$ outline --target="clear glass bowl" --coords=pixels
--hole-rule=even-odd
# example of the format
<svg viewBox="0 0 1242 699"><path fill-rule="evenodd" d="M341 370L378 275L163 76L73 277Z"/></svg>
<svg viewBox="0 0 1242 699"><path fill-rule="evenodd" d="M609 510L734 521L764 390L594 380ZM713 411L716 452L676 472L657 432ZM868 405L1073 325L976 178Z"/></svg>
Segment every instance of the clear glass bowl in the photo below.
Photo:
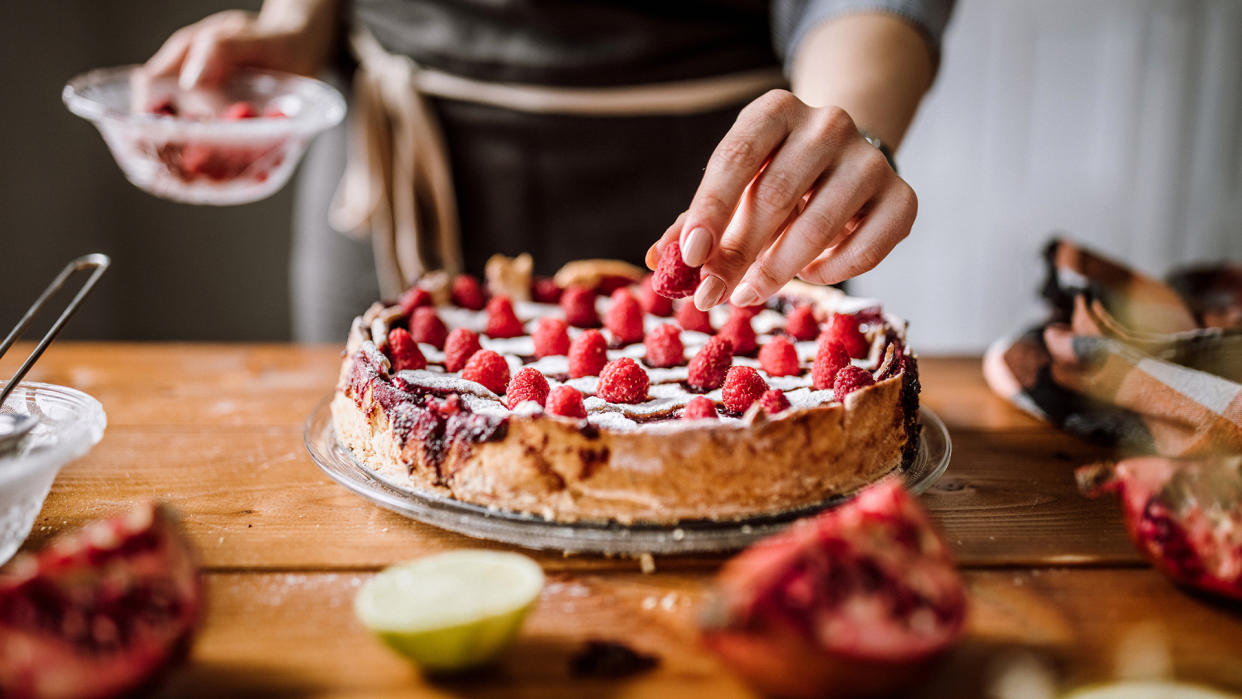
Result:
<svg viewBox="0 0 1242 699"><path fill-rule="evenodd" d="M134 65L94 70L75 77L66 84L61 95L68 109L96 125L121 169L132 183L155 196L191 204L232 205L256 201L277 192L288 180L312 138L342 121L347 106L338 90L321 81L295 75L255 70L241 71L222 87L181 90L175 78L145 79ZM230 105L242 101L250 103L260 115L276 111L283 115L231 120L220 117ZM179 116L160 115L151 111L161 103L177 104Z"/></svg>
<svg viewBox="0 0 1242 699"><path fill-rule="evenodd" d="M0 411L37 416L38 424L12 449L0 454L0 564L6 562L17 550L28 535L56 476L62 466L84 455L102 438L106 425L106 415L99 402L83 392L62 386L33 382L23 382L9 395Z"/></svg>

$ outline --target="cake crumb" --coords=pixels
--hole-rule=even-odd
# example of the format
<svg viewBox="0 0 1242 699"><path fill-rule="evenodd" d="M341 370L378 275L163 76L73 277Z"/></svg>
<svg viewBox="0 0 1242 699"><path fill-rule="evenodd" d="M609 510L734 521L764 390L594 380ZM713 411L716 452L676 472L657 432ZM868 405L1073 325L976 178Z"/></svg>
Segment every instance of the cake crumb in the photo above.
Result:
<svg viewBox="0 0 1242 699"><path fill-rule="evenodd" d="M643 599L641 605L644 610L651 610L655 609L658 604L658 600L653 596L648 596Z"/></svg>
<svg viewBox="0 0 1242 699"><path fill-rule="evenodd" d="M645 574L651 574L655 572L656 568L653 556L649 553L643 553L640 557L640 565L641 571Z"/></svg>
<svg viewBox="0 0 1242 699"><path fill-rule="evenodd" d="M669 592L660 599L660 607L666 611L673 611L677 605L678 595L674 592Z"/></svg>

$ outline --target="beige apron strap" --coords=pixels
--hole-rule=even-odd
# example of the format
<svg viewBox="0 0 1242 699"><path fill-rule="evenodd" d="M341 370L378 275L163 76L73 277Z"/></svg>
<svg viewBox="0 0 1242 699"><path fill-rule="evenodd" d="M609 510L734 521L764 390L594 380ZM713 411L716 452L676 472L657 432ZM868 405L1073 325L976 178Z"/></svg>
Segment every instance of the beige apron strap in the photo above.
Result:
<svg viewBox="0 0 1242 699"><path fill-rule="evenodd" d="M351 141L345 170L330 210L330 224L338 231L372 238L381 295L393 299L426 271L440 268L456 274L462 267L457 212L447 151L440 128L417 86L418 67L409 57L386 54L371 35L358 33L351 40L360 60L351 117Z"/></svg>

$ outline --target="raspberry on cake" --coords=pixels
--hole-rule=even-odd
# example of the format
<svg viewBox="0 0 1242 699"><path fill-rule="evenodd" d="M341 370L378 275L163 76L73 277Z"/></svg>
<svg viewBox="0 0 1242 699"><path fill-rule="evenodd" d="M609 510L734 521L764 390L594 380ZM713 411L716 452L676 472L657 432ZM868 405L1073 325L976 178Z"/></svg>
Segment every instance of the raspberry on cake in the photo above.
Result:
<svg viewBox="0 0 1242 699"><path fill-rule="evenodd" d="M693 295L699 281L699 269L685 264L681 254L680 247L676 241L665 246L653 277L652 285L656 293L671 299L678 299Z"/></svg>
<svg viewBox="0 0 1242 699"><path fill-rule="evenodd" d="M433 299L428 291L417 286L413 286L406 291L402 296L399 302L402 312L407 317L411 315L416 308L433 305Z"/></svg>
<svg viewBox="0 0 1242 699"><path fill-rule="evenodd" d="M521 321L517 318L511 299L506 295L500 294L493 297L487 304L486 308L487 316L486 335L493 338L511 338L520 336L524 333Z"/></svg>
<svg viewBox="0 0 1242 699"><path fill-rule="evenodd" d="M789 312L786 322L786 333L798 341L809 341L814 340L819 336L820 330L819 323L815 318L813 308L809 305L799 305Z"/></svg>
<svg viewBox="0 0 1242 699"><path fill-rule="evenodd" d="M439 317L434 307L423 306L415 309L410 322L410 333L417 342L433 345L438 349L443 349L448 333L447 327Z"/></svg>
<svg viewBox="0 0 1242 699"><path fill-rule="evenodd" d="M391 364L393 373L408 369L412 370L421 369L426 366L426 359L419 349L414 339L409 332L402 328L393 328L388 334L385 352Z"/></svg>
<svg viewBox="0 0 1242 699"><path fill-rule="evenodd" d="M817 350L812 369L812 386L818 390L833 388L834 382L839 371L843 368L850 365L850 356L842 343L826 335L817 343Z"/></svg>
<svg viewBox="0 0 1242 699"><path fill-rule="evenodd" d="M682 419L689 420L714 419L718 419L719 416L714 403L709 399L704 396L694 396L687 404L682 415Z"/></svg>
<svg viewBox="0 0 1242 699"><path fill-rule="evenodd" d="M582 333L572 342L569 352L569 373L572 378L578 378L598 375L607 363L607 343L602 334L597 330L592 329Z"/></svg>
<svg viewBox="0 0 1242 699"><path fill-rule="evenodd" d="M452 301L455 305L472 310L482 310L486 304L486 296L480 282L476 277L466 274L459 274L453 280L450 293Z"/></svg>
<svg viewBox="0 0 1242 699"><path fill-rule="evenodd" d="M730 411L737 414L742 414L769 389L768 385L754 368L746 366L734 366L728 369L723 385L722 394L722 401L725 407Z"/></svg>
<svg viewBox="0 0 1242 699"><path fill-rule="evenodd" d="M714 333L714 329L711 324L709 313L699 310L690 300L681 303L675 311L675 319L684 330L701 332L708 334Z"/></svg>
<svg viewBox="0 0 1242 699"><path fill-rule="evenodd" d="M479 338L477 334L466 328L456 328L451 331L446 340L444 365L446 370L452 372L462 371L471 356L481 349Z"/></svg>
<svg viewBox="0 0 1242 699"><path fill-rule="evenodd" d="M593 328L601 326L595 303L596 291L592 288L572 284L563 291L559 303L565 314L566 321L572 326L580 328Z"/></svg>
<svg viewBox="0 0 1242 699"><path fill-rule="evenodd" d="M862 358L867 356L869 351L869 343L860 328L860 319L855 315L840 313L834 313L830 319L827 327L824 331L824 335L841 343L852 358Z"/></svg>
<svg viewBox="0 0 1242 699"><path fill-rule="evenodd" d="M660 317L670 317L673 313L673 300L654 291L653 283L654 275L649 274L644 277L640 284L639 293L639 301L645 313Z"/></svg>
<svg viewBox="0 0 1242 699"><path fill-rule="evenodd" d="M601 372L597 395L608 402L631 404L646 401L649 387L649 379L646 373L633 359L623 357L607 364Z"/></svg>
<svg viewBox="0 0 1242 699"><path fill-rule="evenodd" d="M489 390L498 395L504 394L509 380L509 368L507 362L496 352L489 350L480 350L470 357L462 371L462 378L482 385Z"/></svg>
<svg viewBox="0 0 1242 699"><path fill-rule="evenodd" d="M747 356L753 355L757 349L757 336L751 324L751 315L745 310L735 308L728 320L720 329L717 334L727 338L731 341L734 353L738 355Z"/></svg>
<svg viewBox="0 0 1242 699"><path fill-rule="evenodd" d="M560 385L550 391L546 400L545 409L551 414L569 418L584 419L588 417L584 404L582 394L576 389L567 385Z"/></svg>
<svg viewBox="0 0 1242 699"><path fill-rule="evenodd" d="M568 331L568 324L562 319L548 316L540 318L532 335L536 359L550 356L567 355L570 348L570 341Z"/></svg>
<svg viewBox="0 0 1242 699"><path fill-rule="evenodd" d="M733 360L733 347L730 340L720 335L716 335L709 339L699 352L691 359L688 370L688 385L701 391L713 390L723 385L727 372Z"/></svg>
<svg viewBox="0 0 1242 699"><path fill-rule="evenodd" d="M801 370L796 349L788 339L782 336L776 336L761 347L758 357L761 368L770 376L794 376L800 374Z"/></svg>
<svg viewBox="0 0 1242 699"><path fill-rule="evenodd" d="M529 255L503 265L489 260L489 301L474 278L432 273L402 302L374 304L353 322L332 409L336 438L363 465L394 486L507 512L517 512L562 522L578 520L671 523L687 519L741 519L813 506L872 482L913 456L917 443L917 360L905 344L904 325L870 301L849 298L837 290L792 282L762 307L733 308L731 320L714 336L709 316L685 300L674 304L676 323L658 314L669 302L650 302L657 279L622 263L579 261L557 272L556 286L570 290L558 298L533 276ZM830 325L809 372L803 348L791 342L819 330L815 318L854 317L853 327ZM734 342L757 345L759 360L734 358ZM852 360L842 338L866 343L864 355ZM606 330L574 328L572 320L598 325L601 315L608 319ZM430 349L447 328L442 353Z"/></svg>
<svg viewBox="0 0 1242 699"><path fill-rule="evenodd" d="M681 331L677 326L671 323L663 323L652 330L644 339L645 356L644 360L647 365L654 368L668 368L678 366L685 362L685 350L680 335Z"/></svg>
<svg viewBox="0 0 1242 699"><path fill-rule="evenodd" d="M555 280L547 277L537 277L533 280L531 289L532 300L538 303L555 304L559 302L562 294L562 290Z"/></svg>
<svg viewBox="0 0 1242 699"><path fill-rule="evenodd" d="M790 408L791 404L781 389L771 389L764 392L759 398L759 402L765 411L772 415L780 413Z"/></svg>
<svg viewBox="0 0 1242 699"><path fill-rule="evenodd" d="M642 341L643 337L643 310L641 306L627 288L618 288L611 295L612 303L605 315L604 326L611 334L616 345L622 346Z"/></svg>
<svg viewBox="0 0 1242 699"><path fill-rule="evenodd" d="M549 385L545 377L538 370L531 367L522 367L509 382L505 392L506 402L510 409L516 409L519 404L526 401L532 401L542 406L545 402L549 394Z"/></svg>
<svg viewBox="0 0 1242 699"><path fill-rule="evenodd" d="M862 388L876 384L875 380L871 373L859 367L848 365L840 370L836 375L833 386L835 397L839 400L843 400L848 395Z"/></svg>

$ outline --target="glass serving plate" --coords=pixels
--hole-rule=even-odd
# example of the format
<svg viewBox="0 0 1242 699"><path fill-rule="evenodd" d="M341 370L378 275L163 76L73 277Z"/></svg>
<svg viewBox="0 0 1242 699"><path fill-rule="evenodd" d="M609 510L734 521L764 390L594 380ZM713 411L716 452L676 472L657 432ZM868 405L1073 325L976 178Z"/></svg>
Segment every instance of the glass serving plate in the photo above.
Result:
<svg viewBox="0 0 1242 699"><path fill-rule="evenodd" d="M4 563L15 553L27 536L57 474L62 466L82 456L101 440L106 426L106 416L99 402L87 394L67 387L37 382L21 382L0 407L0 412L33 415L40 419L35 427L12 449L0 454L0 564Z"/></svg>
<svg viewBox="0 0 1242 699"><path fill-rule="evenodd" d="M560 523L535 515L488 508L425 492L388 480L355 460L350 450L339 442L331 419L330 398L321 402L308 417L304 433L305 445L313 461L331 478L376 504L413 519L468 536L529 548L577 553L620 554L684 554L735 551L785 528L790 522L848 501L852 495L842 495L818 504L774 515L727 521L703 520L683 521L675 525L584 522ZM949 463L952 444L943 422L928 408L920 408L921 436L917 452L911 463L896 470L911 493L922 493L941 477Z"/></svg>

